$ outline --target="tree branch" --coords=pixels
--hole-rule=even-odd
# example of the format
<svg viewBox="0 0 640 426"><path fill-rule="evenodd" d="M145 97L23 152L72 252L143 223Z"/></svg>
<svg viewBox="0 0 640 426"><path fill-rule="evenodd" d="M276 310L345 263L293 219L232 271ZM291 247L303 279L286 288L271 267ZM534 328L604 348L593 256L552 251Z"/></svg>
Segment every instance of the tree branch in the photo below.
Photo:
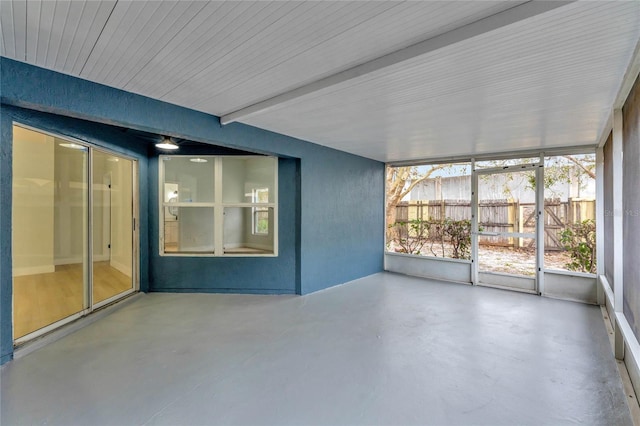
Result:
<svg viewBox="0 0 640 426"><path fill-rule="evenodd" d="M595 179L596 177L595 173L587 168L583 163L572 156L568 155L566 155L562 156L576 165L587 174L590 178Z"/></svg>

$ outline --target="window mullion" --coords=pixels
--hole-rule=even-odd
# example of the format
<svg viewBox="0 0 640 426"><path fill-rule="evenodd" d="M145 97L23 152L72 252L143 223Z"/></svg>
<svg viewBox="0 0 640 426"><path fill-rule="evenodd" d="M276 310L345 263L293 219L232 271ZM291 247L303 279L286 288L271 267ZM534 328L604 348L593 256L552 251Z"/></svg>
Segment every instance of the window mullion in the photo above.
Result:
<svg viewBox="0 0 640 426"><path fill-rule="evenodd" d="M214 174L214 256L222 256L224 253L223 244L224 246L224 236L223 232L224 228L224 213L222 185L222 157L215 157Z"/></svg>

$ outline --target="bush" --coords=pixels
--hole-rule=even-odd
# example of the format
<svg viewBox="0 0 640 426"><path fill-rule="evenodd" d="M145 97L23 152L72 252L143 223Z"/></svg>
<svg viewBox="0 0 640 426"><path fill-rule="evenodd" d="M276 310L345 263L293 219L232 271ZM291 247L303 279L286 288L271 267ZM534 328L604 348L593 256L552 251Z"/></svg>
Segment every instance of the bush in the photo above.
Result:
<svg viewBox="0 0 640 426"><path fill-rule="evenodd" d="M450 257L460 259L470 259L471 241L471 223L468 219L458 221L447 218L443 221L417 219L406 222L399 221L389 227L393 236L391 240L394 244L396 252L421 255L427 244L432 255L446 257L449 247L451 251Z"/></svg>
<svg viewBox="0 0 640 426"><path fill-rule="evenodd" d="M416 219L407 222L403 221L399 221L388 227L394 230L392 240L395 244L397 246L396 251L401 253L416 254L420 254L423 247L428 241L430 223L421 219Z"/></svg>
<svg viewBox="0 0 640 426"><path fill-rule="evenodd" d="M596 235L595 222L590 219L568 226L561 234L560 240L564 247L569 253L571 257L571 262L565 265L569 270L592 273L596 273Z"/></svg>
<svg viewBox="0 0 640 426"><path fill-rule="evenodd" d="M471 243L471 221L467 220L462 220L456 221L446 218L443 224L443 233L447 235L449 241L453 248L453 252L452 257L458 259L470 259Z"/></svg>

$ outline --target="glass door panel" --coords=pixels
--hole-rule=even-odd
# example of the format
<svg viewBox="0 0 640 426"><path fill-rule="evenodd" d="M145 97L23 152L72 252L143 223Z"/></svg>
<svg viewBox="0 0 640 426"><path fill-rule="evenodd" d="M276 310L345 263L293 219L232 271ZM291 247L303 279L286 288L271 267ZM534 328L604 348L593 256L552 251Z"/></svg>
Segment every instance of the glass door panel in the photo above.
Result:
<svg viewBox="0 0 640 426"><path fill-rule="evenodd" d="M481 284L494 285L535 291L537 266L536 245L537 210L536 205L536 166L526 166L522 168L516 166L503 169L476 173L478 188L478 235L477 242L478 264L478 279Z"/></svg>
<svg viewBox="0 0 640 426"><path fill-rule="evenodd" d="M93 301L94 305L129 290L133 288L133 194L132 187L133 161L128 159L93 149L92 176L92 201L93 275Z"/></svg>
<svg viewBox="0 0 640 426"><path fill-rule="evenodd" d="M14 339L18 339L80 312L86 308L86 297L88 262L87 232L88 214L88 198L87 181L88 151L86 147L18 126L13 126L13 199L12 206Z"/></svg>

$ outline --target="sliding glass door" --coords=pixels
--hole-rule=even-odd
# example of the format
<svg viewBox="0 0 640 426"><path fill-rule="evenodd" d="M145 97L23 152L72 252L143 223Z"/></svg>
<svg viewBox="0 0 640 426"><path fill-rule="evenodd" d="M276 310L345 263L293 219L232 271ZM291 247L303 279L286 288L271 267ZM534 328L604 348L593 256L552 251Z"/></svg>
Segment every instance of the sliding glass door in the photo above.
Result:
<svg viewBox="0 0 640 426"><path fill-rule="evenodd" d="M13 126L13 199L12 203L13 285L13 336L16 343L28 340L85 314L102 305L132 292L135 286L136 257L134 247L135 234L133 230L135 161L82 144L42 132L18 126Z"/></svg>
<svg viewBox="0 0 640 426"><path fill-rule="evenodd" d="M133 161L110 153L93 150L92 161L92 235L93 243L92 262L93 282L92 301L93 305L99 304L133 288L133 192L132 187Z"/></svg>

